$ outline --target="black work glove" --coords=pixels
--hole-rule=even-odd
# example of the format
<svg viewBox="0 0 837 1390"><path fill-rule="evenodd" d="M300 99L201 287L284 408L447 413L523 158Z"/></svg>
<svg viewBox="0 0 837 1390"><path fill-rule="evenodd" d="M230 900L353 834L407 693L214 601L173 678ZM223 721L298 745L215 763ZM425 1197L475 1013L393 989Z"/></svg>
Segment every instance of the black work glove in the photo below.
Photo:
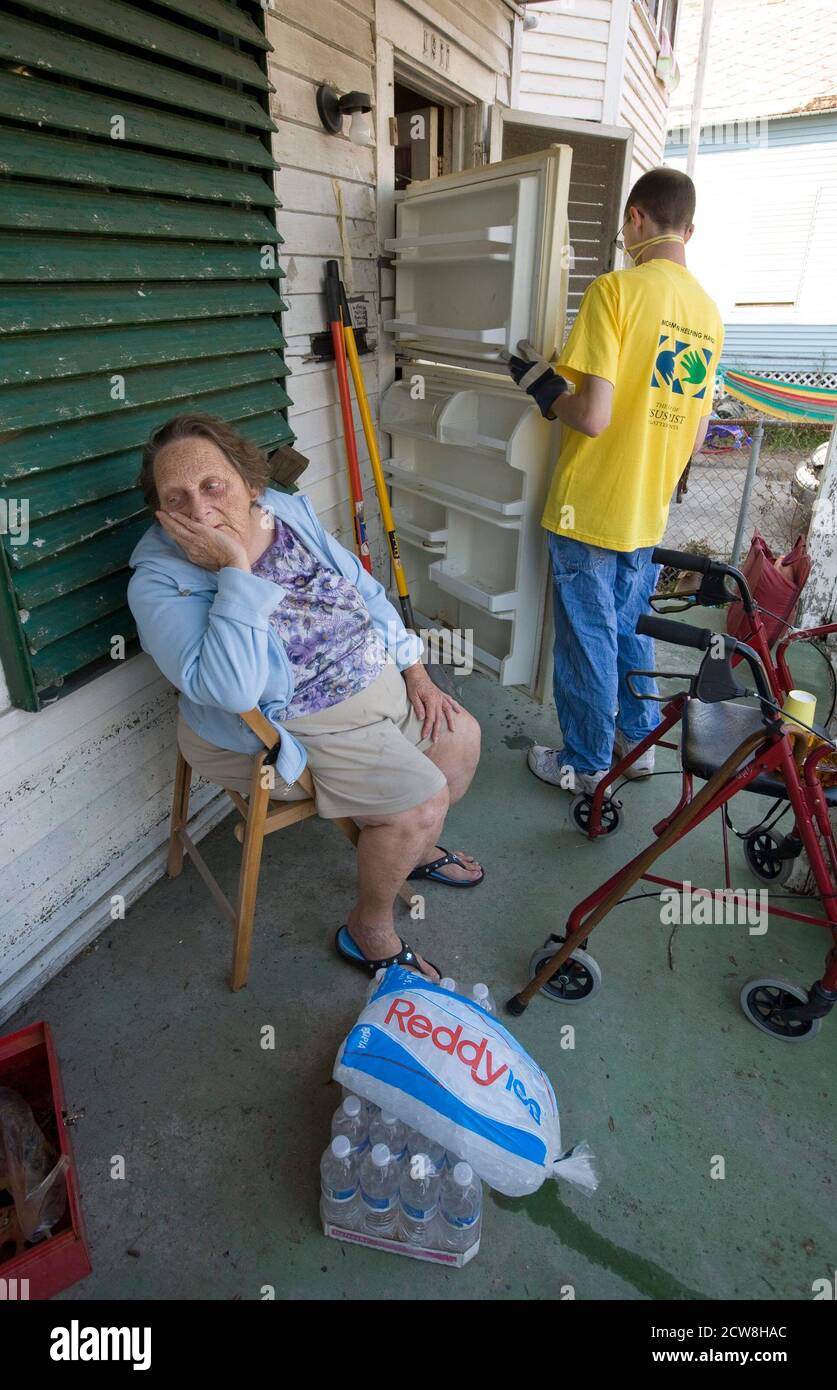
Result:
<svg viewBox="0 0 837 1390"><path fill-rule="evenodd" d="M527 340L520 340L517 345L519 356L505 354L510 373L515 382L533 398L545 418L551 418L549 412L555 400L569 390L569 383L552 369L550 365L533 347Z"/></svg>

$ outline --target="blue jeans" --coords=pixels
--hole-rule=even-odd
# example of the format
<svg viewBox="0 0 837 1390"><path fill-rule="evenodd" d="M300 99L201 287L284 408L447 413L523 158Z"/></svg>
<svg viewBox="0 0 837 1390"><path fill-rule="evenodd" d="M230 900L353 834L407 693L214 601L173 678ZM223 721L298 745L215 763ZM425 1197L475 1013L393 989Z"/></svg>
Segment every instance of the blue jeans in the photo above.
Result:
<svg viewBox="0 0 837 1390"><path fill-rule="evenodd" d="M639 741L660 723L658 704L637 699L628 688L624 675L631 669L654 669L654 639L635 634L635 626L657 584L658 567L651 562L652 546L625 553L601 548L547 531L553 578L555 630L553 689L563 737L564 755L561 759L580 773L598 772L611 766L615 728L629 741ZM636 688L651 695L658 692L654 679L635 679Z"/></svg>

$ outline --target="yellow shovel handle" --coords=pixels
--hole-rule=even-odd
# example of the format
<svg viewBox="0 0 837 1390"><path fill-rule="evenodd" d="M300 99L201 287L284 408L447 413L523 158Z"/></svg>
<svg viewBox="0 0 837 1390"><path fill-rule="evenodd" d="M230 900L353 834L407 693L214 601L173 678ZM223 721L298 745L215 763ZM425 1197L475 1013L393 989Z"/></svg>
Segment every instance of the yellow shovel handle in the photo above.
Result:
<svg viewBox="0 0 837 1390"><path fill-rule="evenodd" d="M374 425L369 407L362 370L357 350L352 326L344 323L343 328L346 349L367 445L382 518L389 543L398 595L406 598L409 592L399 550L394 521L390 504L386 480L383 473Z"/></svg>

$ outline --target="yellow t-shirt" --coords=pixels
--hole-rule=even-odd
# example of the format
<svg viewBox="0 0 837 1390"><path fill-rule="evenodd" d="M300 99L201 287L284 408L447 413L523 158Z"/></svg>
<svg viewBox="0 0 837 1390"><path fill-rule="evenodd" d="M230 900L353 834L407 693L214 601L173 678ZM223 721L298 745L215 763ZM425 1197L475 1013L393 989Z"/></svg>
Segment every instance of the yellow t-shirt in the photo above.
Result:
<svg viewBox="0 0 837 1390"><path fill-rule="evenodd" d="M596 375L614 384L611 423L594 439L563 424L561 449L542 519L544 528L604 548L625 552L657 544L664 534L672 495L691 454L700 417L711 412L714 378L723 343L723 325L716 305L685 267L661 258L638 267L604 274L588 285L567 342L552 365L578 387L580 374Z"/></svg>

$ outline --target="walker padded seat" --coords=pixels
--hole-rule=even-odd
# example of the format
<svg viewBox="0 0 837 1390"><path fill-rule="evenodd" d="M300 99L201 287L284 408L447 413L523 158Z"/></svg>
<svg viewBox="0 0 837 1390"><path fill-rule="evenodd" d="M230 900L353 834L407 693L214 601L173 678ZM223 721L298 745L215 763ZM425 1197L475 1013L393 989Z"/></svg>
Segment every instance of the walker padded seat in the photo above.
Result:
<svg viewBox="0 0 837 1390"><path fill-rule="evenodd" d="M760 708L731 701L708 703L691 699L686 701L683 712L681 753L684 770L707 781L747 737L764 726ZM787 798L788 794L784 780L778 776L762 774L747 786L746 790L778 798ZM837 787L824 788L827 803L837 806ZM823 728L813 725L819 734L827 736ZM752 761L752 753L744 762L743 766Z"/></svg>

